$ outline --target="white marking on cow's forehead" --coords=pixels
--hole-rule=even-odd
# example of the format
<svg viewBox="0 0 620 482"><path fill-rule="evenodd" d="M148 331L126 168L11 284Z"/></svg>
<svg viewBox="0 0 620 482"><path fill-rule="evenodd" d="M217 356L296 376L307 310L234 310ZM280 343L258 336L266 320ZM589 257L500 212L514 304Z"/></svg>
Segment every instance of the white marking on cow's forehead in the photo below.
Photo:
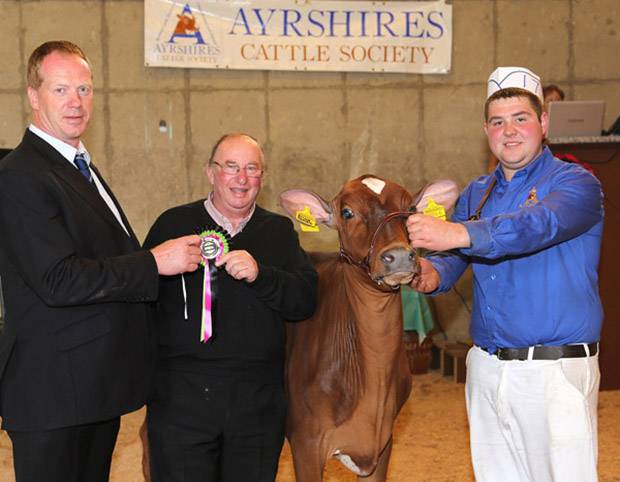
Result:
<svg viewBox="0 0 620 482"><path fill-rule="evenodd" d="M364 178L361 182L374 192L379 195L380 195L386 184L383 180L372 177L368 178Z"/></svg>

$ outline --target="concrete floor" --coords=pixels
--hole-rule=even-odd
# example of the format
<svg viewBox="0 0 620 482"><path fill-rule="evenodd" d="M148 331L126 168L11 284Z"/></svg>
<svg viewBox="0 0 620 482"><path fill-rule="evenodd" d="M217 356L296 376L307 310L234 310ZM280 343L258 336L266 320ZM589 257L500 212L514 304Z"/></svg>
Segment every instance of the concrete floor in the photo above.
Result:
<svg viewBox="0 0 620 482"><path fill-rule="evenodd" d="M461 482L474 481L469 459L467 423L464 402L463 385L442 377L436 372L414 376L414 391L397 420L395 431L395 442L388 477L388 482ZM600 393L599 410L599 482L620 482L620 391L606 391ZM123 417L121 430L114 455L111 482L142 482L141 463L141 448L138 431L144 415L143 409ZM13 482L10 440L3 432L0 436L0 482ZM355 482L356 478L336 461L331 461L327 467L324 482ZM277 482L293 482L294 478L290 453L285 446L281 459Z"/></svg>

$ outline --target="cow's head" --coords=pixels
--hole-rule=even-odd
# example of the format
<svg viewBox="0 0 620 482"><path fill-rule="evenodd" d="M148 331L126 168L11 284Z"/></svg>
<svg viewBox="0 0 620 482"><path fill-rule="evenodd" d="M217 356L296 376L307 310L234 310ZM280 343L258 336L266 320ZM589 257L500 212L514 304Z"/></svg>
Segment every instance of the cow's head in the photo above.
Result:
<svg viewBox="0 0 620 482"><path fill-rule="evenodd" d="M413 212L422 212L426 207L430 199L448 209L452 207L458 195L457 185L451 181L441 181L428 185L414 198L409 192L399 185L372 175L365 175L358 178L348 181L337 196L329 203L313 192L296 189L285 191L280 196L280 204L293 217L303 222L321 224L338 230L340 242L341 254L344 260L366 269L370 278L378 284L396 288L403 284L411 282L418 270L417 253L410 247L405 226L406 217ZM300 213L312 213L308 220L300 219Z"/></svg>

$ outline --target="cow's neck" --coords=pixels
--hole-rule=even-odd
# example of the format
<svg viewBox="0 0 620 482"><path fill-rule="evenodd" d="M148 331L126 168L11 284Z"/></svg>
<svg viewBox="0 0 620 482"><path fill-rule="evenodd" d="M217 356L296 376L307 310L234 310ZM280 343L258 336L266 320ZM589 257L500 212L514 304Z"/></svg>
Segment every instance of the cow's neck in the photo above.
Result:
<svg viewBox="0 0 620 482"><path fill-rule="evenodd" d="M392 392L397 382L398 372L398 358L402 353L402 310L399 292L384 292L378 289L365 272L358 267L342 262L327 262L318 264L319 276L319 296L334 303L319 303L319 309L311 323L319 323L323 328L319 330L310 330L317 338L307 346L314 346L321 365L320 385L326 393L330 393L337 402L333 407L336 425L340 425L350 418L358 406L371 411L380 409L383 416L372 424L378 424L383 437L384 427L391 427L391 422L384 425L383 418L392 416L399 410L393 397L380 397L379 404L373 396L374 410L367 408L369 402L365 396L380 387L382 393Z"/></svg>
<svg viewBox="0 0 620 482"><path fill-rule="evenodd" d="M347 299L356 321L356 326L355 330L361 342L360 349L377 355L392 352L389 348L399 345L402 341L402 312L400 292L380 290L365 272L354 266L347 265L344 270L344 280Z"/></svg>
<svg viewBox="0 0 620 482"><path fill-rule="evenodd" d="M349 331L356 334L356 340L351 340L347 347L355 347L348 358L351 372L358 376L353 378L354 408L349 414L357 410L370 417L375 435L379 438L381 446L386 443L392 428L392 424L400 405L399 398L396 394L400 375L398 368L403 348L403 321L400 291L381 291L363 271L348 265L344 272L345 290L354 325ZM371 395L366 398L363 394Z"/></svg>

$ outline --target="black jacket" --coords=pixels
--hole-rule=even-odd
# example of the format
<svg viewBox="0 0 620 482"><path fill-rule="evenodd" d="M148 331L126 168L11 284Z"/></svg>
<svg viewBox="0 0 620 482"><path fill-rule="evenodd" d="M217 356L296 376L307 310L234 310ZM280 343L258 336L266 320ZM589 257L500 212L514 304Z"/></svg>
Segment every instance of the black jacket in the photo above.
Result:
<svg viewBox="0 0 620 482"><path fill-rule="evenodd" d="M232 278L221 267L216 274L216 302L214 314L212 339L205 343L200 343L200 334L204 269L183 275L186 284L188 319L184 318L185 305L181 276L161 278L156 321L158 335L160 363L180 369L215 372L235 370L251 377L259 376L281 380L285 351L286 332L285 321L304 320L312 315L316 306L317 275L308 256L300 247L297 235L289 219L256 206L254 213L243 230L231 239L230 250L247 250L255 259L260 267L257 279L251 283ZM204 199L174 208L163 213L155 223L146 238L145 247L150 247L168 238L197 233L203 227L216 227L204 206Z"/></svg>
<svg viewBox="0 0 620 482"><path fill-rule="evenodd" d="M150 253L141 249L118 203L114 200L131 235L127 235L96 190L70 163L45 141L27 130L21 144L0 162L0 266L6 310L4 331L0 336L0 413L6 430L45 430L109 419L138 408L144 403L151 376L154 339L149 323L146 301L155 299L158 291L157 265Z"/></svg>

